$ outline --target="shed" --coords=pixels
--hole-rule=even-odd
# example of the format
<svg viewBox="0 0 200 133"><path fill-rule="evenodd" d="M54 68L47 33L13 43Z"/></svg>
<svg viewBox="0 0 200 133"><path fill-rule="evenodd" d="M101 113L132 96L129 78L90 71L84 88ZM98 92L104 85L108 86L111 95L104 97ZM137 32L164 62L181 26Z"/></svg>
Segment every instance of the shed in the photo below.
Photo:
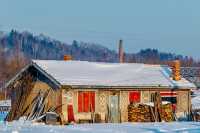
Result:
<svg viewBox="0 0 200 133"><path fill-rule="evenodd" d="M159 65L153 65L134 63L110 63L98 62L76 61L41 60L34 60L23 69L12 79L8 82L6 86L16 84L18 80L26 74L31 74L34 79L33 84L34 82L33 90L29 93L34 93L38 90L43 90L50 88L56 93L52 93L51 100L54 106L63 105L59 111L64 121L75 121L77 122L91 120L95 113L99 116L101 122L104 122L109 119L109 122L127 122L128 118L127 107L130 102L139 103L147 103L152 102L152 94L155 92L160 92L163 101L167 101L173 103L175 106L175 111L178 117L182 117L186 113L190 113L191 102L190 93L191 89L196 88L194 84L183 78L177 81L173 80L172 75L172 71L169 66Z"/></svg>

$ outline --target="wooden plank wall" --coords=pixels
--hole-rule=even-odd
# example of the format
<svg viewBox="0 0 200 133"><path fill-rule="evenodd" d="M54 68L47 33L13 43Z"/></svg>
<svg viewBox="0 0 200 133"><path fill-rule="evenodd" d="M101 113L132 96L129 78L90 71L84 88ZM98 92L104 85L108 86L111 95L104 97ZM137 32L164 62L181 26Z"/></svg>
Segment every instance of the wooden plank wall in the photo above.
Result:
<svg viewBox="0 0 200 133"><path fill-rule="evenodd" d="M6 92L0 92L0 100L6 100L5 93Z"/></svg>
<svg viewBox="0 0 200 133"><path fill-rule="evenodd" d="M72 97L75 120L77 121L80 119L89 118L91 117L91 113L79 113L78 110L78 92L79 90L84 91L82 90L89 91L86 89L73 89L75 90L65 91L63 92L65 96L63 99L63 104L65 104L63 107L63 112L65 120L66 120L67 116L67 108L66 104L68 104L67 98L65 97L70 96ZM101 115L102 122L105 122L105 118L107 113L107 109L109 104L109 95L114 91L109 91L105 89L104 90L96 89L95 92L96 92L95 95L95 112ZM189 93L191 93L187 90L183 90L185 91L177 91L178 96L177 97L177 113L182 112L188 112L190 103L190 97ZM129 103L129 91L120 91L120 99L119 103L120 105L121 121L123 122L127 122L128 120L128 112L127 108ZM141 103L146 103L151 102L151 94L155 92L155 90L152 91L147 89L139 92L141 92ZM133 91L138 91L136 90L130 90Z"/></svg>

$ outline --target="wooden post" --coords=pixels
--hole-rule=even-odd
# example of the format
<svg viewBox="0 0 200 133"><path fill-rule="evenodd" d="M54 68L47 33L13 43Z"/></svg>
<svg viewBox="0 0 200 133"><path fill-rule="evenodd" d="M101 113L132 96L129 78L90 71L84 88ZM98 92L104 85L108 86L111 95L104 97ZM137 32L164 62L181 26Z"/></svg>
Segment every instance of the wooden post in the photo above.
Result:
<svg viewBox="0 0 200 133"><path fill-rule="evenodd" d="M161 100L160 93L159 92L155 92L154 97L154 102L155 116L155 122L161 122L161 117L162 109L161 105L162 107L162 101Z"/></svg>
<svg viewBox="0 0 200 133"><path fill-rule="evenodd" d="M158 118L157 105L156 94L155 92L153 96L154 98L154 110L155 118L155 122L158 122Z"/></svg>

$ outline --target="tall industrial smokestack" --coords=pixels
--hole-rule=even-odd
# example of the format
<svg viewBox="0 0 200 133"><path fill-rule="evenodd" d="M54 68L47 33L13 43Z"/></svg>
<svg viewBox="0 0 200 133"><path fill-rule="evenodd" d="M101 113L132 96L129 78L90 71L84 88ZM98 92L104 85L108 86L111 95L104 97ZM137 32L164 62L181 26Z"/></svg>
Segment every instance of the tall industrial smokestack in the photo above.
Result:
<svg viewBox="0 0 200 133"><path fill-rule="evenodd" d="M123 45L123 41L121 40L119 40L119 54L118 52L119 56L119 62L122 63L124 62L124 56Z"/></svg>

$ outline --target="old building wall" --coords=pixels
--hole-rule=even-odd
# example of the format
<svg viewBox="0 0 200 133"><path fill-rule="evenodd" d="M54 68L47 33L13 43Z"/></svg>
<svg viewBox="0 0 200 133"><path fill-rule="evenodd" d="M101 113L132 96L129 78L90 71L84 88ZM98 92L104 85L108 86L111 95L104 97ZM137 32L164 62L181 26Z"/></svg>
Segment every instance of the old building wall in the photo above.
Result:
<svg viewBox="0 0 200 133"><path fill-rule="evenodd" d="M154 91L145 90L143 91L141 91L141 103L147 103L151 102L151 95L153 92Z"/></svg>
<svg viewBox="0 0 200 133"><path fill-rule="evenodd" d="M138 90L132 89L134 90L122 90L116 91L116 90L96 89L90 90L92 89L86 90L88 89L69 89L71 90L67 90L63 91L63 95L62 102L63 106L62 111L64 116L65 121L67 121L67 106L68 104L72 104L73 106L74 115L76 123L77 121L78 123L80 119L91 119L91 113L89 112L78 112L78 92L81 91L95 91L95 113L100 114L102 123L103 122L105 122L106 118L106 117L108 114L109 99L113 92L118 92L119 94L119 109L121 118L121 122L127 122L128 120L128 114L129 96L129 92L134 91L139 91L140 93L140 103L147 103L152 102L152 97L151 95L157 91L167 91L167 89L163 90L152 90L148 89ZM189 91L185 90L181 91L177 91L177 111L176 109L177 114L180 114L182 112L188 112L188 110L190 103L190 98Z"/></svg>
<svg viewBox="0 0 200 133"><path fill-rule="evenodd" d="M97 106L98 104L97 109L97 114L98 112L101 116L101 120L104 121L105 121L106 116L108 112L108 108L107 110L108 106L109 98L109 91L101 91L101 90L96 93L98 93L97 98Z"/></svg>
<svg viewBox="0 0 200 133"><path fill-rule="evenodd" d="M64 89L62 89L61 93L62 91L62 98L61 96L62 102L62 113L63 121L66 122L68 121L67 116L68 115L67 108L67 103L68 95L68 91Z"/></svg>
<svg viewBox="0 0 200 133"><path fill-rule="evenodd" d="M191 102L190 91L177 91L178 94L177 99L177 108L176 113L177 117L185 117L185 115L187 115L190 111Z"/></svg>
<svg viewBox="0 0 200 133"><path fill-rule="evenodd" d="M120 108L121 118L121 122L128 122L128 109L129 99L129 95L128 91L121 91L120 94Z"/></svg>
<svg viewBox="0 0 200 133"><path fill-rule="evenodd" d="M6 100L6 96L5 92L1 91L0 92L0 100Z"/></svg>
<svg viewBox="0 0 200 133"><path fill-rule="evenodd" d="M73 102L74 112L75 120L77 123L79 119L78 112L78 90L74 90L73 93Z"/></svg>
<svg viewBox="0 0 200 133"><path fill-rule="evenodd" d="M59 91L57 90L53 90L49 85L45 83L40 81L36 81L34 84L34 86L25 102L24 108L28 107L36 96L37 96L39 92L44 94L45 92L49 91L49 93L47 99L45 100L46 108L46 109L52 107L57 108L55 107L59 106L60 102L59 101ZM31 107L28 109L31 110Z"/></svg>
<svg viewBox="0 0 200 133"><path fill-rule="evenodd" d="M89 112L78 112L78 92L81 91L90 91L92 90L82 89L69 89L71 90L67 90L63 91L62 99L63 107L62 111L64 116L64 120L67 121L68 116L67 107L68 105L72 105L73 108L74 118L76 122L79 122L80 119L84 120L85 119L91 119L91 113ZM91 91L95 91L95 112L98 112L99 108L98 104L99 104L98 94L98 90L93 90Z"/></svg>
<svg viewBox="0 0 200 133"><path fill-rule="evenodd" d="M75 121L78 122L79 122L80 119L87 119L91 118L91 113L87 113L83 112L79 113L81 112L78 112L78 92L80 91L84 91L82 90L74 90L73 93L73 105L74 111Z"/></svg>

